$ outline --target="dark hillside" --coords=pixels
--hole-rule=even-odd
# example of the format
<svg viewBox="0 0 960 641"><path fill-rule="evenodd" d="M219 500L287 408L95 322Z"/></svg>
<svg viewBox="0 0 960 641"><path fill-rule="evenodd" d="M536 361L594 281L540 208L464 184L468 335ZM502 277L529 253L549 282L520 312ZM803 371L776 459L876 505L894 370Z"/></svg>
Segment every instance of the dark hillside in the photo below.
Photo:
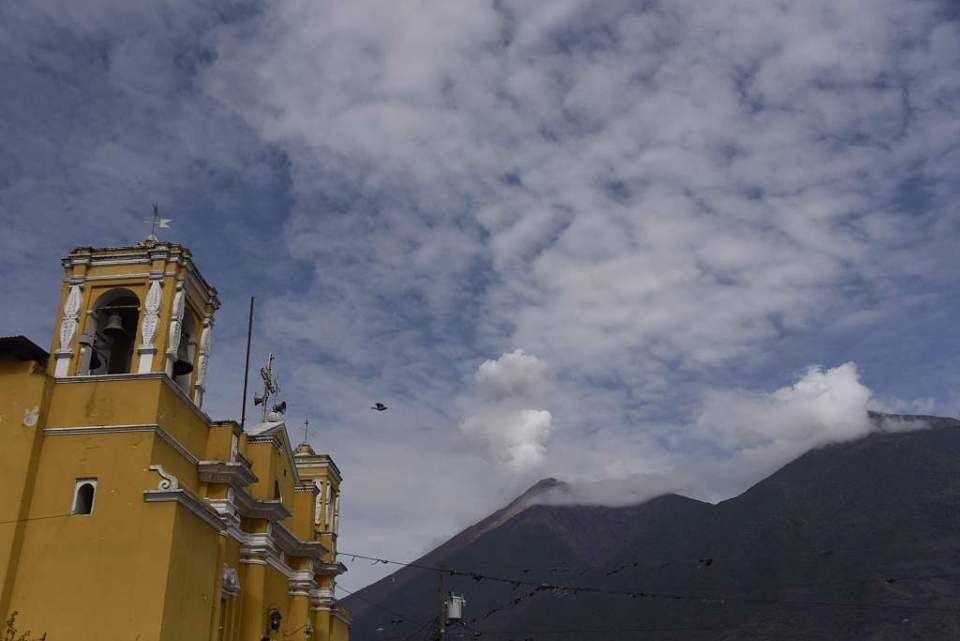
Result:
<svg viewBox="0 0 960 641"><path fill-rule="evenodd" d="M942 639L960 636L960 501L960 420L924 417L931 429L893 433L880 431L860 440L810 451L739 496L714 506L671 494L631 507L513 505L512 514L498 512L424 558L428 566L445 559L449 567L537 583L609 589L612 593L536 591L526 586L460 576L450 578L449 585L467 597L467 615L485 639L615 640L620 639ZM436 614L437 577L434 572L403 570L404 581L383 580L347 601L356 613L354 640L403 639ZM377 602L418 621L392 625L385 610L368 607L364 599ZM406 641L429 638L425 629ZM879 425L891 418L874 416Z"/></svg>

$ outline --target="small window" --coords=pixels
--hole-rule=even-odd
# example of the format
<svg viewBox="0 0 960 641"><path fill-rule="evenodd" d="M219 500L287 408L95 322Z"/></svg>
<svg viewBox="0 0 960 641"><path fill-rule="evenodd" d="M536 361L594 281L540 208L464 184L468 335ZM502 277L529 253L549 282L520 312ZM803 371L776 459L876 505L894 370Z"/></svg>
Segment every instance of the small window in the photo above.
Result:
<svg viewBox="0 0 960 641"><path fill-rule="evenodd" d="M91 514L93 510L97 479L80 479L76 481L72 512L73 515L87 515Z"/></svg>
<svg viewBox="0 0 960 641"><path fill-rule="evenodd" d="M281 492L280 485L278 481L275 481L274 486L274 497L272 497L276 500L281 500L282 496L281 497Z"/></svg>

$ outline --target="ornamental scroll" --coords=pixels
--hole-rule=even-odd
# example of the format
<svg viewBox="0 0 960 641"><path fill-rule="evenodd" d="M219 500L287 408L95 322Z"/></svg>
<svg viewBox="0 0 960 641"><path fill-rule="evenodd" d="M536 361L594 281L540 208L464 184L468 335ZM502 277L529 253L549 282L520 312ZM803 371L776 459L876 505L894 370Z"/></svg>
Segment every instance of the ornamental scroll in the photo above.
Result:
<svg viewBox="0 0 960 641"><path fill-rule="evenodd" d="M212 321L208 318L204 323L204 327L201 335L199 349L200 351L199 356L197 382L197 387L202 387L205 381L210 353L212 345Z"/></svg>
<svg viewBox="0 0 960 641"><path fill-rule="evenodd" d="M144 309L144 316L142 324L142 347L152 347L153 345L159 323L159 313L162 297L162 293L160 281L154 280L150 286L146 297Z"/></svg>
<svg viewBox="0 0 960 641"><path fill-rule="evenodd" d="M167 349L167 353L171 355L175 355L178 349L181 337L185 305L185 300L182 282L177 284L177 291L174 299L169 332L169 339Z"/></svg>
<svg viewBox="0 0 960 641"><path fill-rule="evenodd" d="M61 351L69 351L74 337L78 328L78 320L81 303L81 293L79 285L72 285L67 298L64 304L62 321L59 334Z"/></svg>

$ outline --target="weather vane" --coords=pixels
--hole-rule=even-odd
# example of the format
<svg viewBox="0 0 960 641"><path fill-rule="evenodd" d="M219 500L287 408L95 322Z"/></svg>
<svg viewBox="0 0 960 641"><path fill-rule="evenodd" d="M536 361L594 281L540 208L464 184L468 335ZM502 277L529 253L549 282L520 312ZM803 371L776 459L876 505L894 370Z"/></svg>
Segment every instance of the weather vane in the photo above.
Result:
<svg viewBox="0 0 960 641"><path fill-rule="evenodd" d="M173 219L166 218L162 218L159 213L159 208L157 203L153 203L153 215L152 220L144 221L151 225L151 232L147 239L155 242L158 241L157 232L158 229L168 229Z"/></svg>
<svg viewBox="0 0 960 641"><path fill-rule="evenodd" d="M275 397L280 391L279 377L273 373L273 368L274 354L270 353L264 366L260 369L260 373L263 384L263 394L254 394L254 401L255 405L262 405L262 419L265 423L269 419L275 421L280 420L280 416L286 412L286 402L275 403L272 407L272 411L268 413L268 402L271 397Z"/></svg>
<svg viewBox="0 0 960 641"><path fill-rule="evenodd" d="M303 441L304 443L308 443L309 426L309 418L310 417L306 416L304 422L304 437Z"/></svg>

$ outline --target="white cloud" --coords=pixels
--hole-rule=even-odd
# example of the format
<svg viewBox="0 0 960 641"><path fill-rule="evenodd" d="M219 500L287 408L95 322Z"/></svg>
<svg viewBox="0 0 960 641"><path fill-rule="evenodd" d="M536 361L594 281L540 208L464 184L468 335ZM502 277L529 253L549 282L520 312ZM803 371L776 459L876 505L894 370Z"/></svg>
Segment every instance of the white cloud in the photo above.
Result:
<svg viewBox="0 0 960 641"><path fill-rule="evenodd" d="M479 365L474 377L475 385L471 395L464 403L468 415L460 425L460 430L469 442L479 446L490 460L514 472L524 474L537 469L544 462L547 451L547 442L551 434L553 417L550 411L538 408L547 394L549 382L546 363L535 356L526 354L519 348L512 352L503 354L497 360L486 360Z"/></svg>
<svg viewBox="0 0 960 641"><path fill-rule="evenodd" d="M518 398L526 399L543 398L548 380L546 363L534 356L526 354L519 348L512 352L503 354L496 360L486 360L479 365L475 377L478 391L492 400L501 401Z"/></svg>
<svg viewBox="0 0 960 641"><path fill-rule="evenodd" d="M541 409L523 409L508 411L482 411L477 415L470 416L461 424L460 428L464 435L485 447L489 453L493 461L515 472L525 473L542 465L546 452L546 443L551 431L552 414L548 411Z"/></svg>
<svg viewBox="0 0 960 641"><path fill-rule="evenodd" d="M696 432L698 436L722 448L735 452L771 450L775 451L792 450L798 454L817 445L856 438L865 434L872 428L867 414L871 391L861 383L855 363L846 363L830 369L812 366L792 385L767 393L744 390L709 390L705 395L702 409L696 421Z"/></svg>
<svg viewBox="0 0 960 641"><path fill-rule="evenodd" d="M633 457L619 456L604 467L596 464L588 449L572 455L593 461L596 466L593 470L582 465L569 477L570 486L542 497L542 501L550 503L591 503L613 505L633 504L669 492L684 494L708 501L717 501L735 496L788 462L812 449L865 436L875 430L904 431L929 427L924 421L871 420L867 412L878 405L871 391L861 382L857 366L852 362L827 369L813 365L801 373L793 384L771 391L744 389L712 389L705 392L696 419L689 425L644 425L645 431L656 436L632 446L621 438L619 442Z"/></svg>

